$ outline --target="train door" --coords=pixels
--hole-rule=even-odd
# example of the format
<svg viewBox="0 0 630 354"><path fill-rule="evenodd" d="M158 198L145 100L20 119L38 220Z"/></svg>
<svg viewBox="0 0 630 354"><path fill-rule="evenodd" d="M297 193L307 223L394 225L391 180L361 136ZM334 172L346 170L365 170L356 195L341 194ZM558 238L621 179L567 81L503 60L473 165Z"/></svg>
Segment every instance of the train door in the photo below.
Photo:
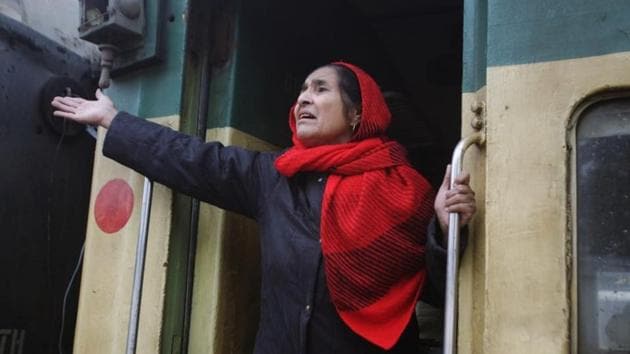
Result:
<svg viewBox="0 0 630 354"><path fill-rule="evenodd" d="M627 189L610 179L627 179L626 168L614 168L627 159L627 97L627 88L630 83L628 67L629 51L627 14L630 9L627 3L619 1L590 2L586 1L465 1L464 93L463 105L481 109L486 122L486 147L481 158L471 157L473 175L484 176L485 191L477 194L482 205L471 250L464 258L460 281L459 353L585 353L628 352L627 331L627 265L628 259L626 229Z"/></svg>

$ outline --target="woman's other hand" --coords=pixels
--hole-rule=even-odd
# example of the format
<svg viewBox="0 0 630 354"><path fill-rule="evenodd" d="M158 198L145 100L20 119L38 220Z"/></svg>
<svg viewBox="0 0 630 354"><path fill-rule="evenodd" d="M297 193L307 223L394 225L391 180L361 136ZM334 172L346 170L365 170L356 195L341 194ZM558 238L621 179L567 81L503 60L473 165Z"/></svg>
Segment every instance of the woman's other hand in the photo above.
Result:
<svg viewBox="0 0 630 354"><path fill-rule="evenodd" d="M73 120L79 123L91 125L99 125L103 127L108 128L111 122L118 112L110 98L103 94L99 88L96 92L96 101L88 100L78 97L55 97L52 102L51 105L57 109L53 112L55 116L61 117Z"/></svg>
<svg viewBox="0 0 630 354"><path fill-rule="evenodd" d="M444 178L435 200L435 210L442 232L446 239L448 232L448 223L449 213L460 213L459 226L461 227L467 224L471 219L476 211L475 195L469 184L470 180L470 173L463 172L456 178L453 189L450 189L450 182L451 166L448 164Z"/></svg>

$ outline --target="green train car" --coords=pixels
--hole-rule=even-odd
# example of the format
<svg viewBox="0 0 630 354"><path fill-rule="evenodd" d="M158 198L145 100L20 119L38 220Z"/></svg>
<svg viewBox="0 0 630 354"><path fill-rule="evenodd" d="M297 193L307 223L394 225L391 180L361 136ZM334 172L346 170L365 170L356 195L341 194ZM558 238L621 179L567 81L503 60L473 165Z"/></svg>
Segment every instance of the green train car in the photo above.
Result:
<svg viewBox="0 0 630 354"><path fill-rule="evenodd" d="M73 1L64 15L58 14L65 3L1 0L0 5L0 183L0 224L4 246L0 250L4 291L0 297L0 354L65 353L112 354L126 352L136 249L141 220L144 177L100 154L106 131L71 125L52 117L48 103L55 94L92 97L104 65L111 74L110 94L119 109L204 139L261 150L281 149L291 143L286 116L304 77L315 67L338 59L355 63L375 75L396 117L389 134L407 147L412 164L437 185L459 139L474 133L482 134L483 144L468 149L463 167L471 173L479 207L459 269L456 348L458 353L630 353L630 20L630 2L622 0L441 0L379 0L264 1L230 0ZM251 353L259 321L259 247L254 221L196 201L156 184L153 194L137 339L137 353ZM64 31L50 24L56 16L70 16L76 23ZM112 48L113 60L102 62L94 46L103 45L105 55ZM429 325L433 332L442 332L441 325Z"/></svg>

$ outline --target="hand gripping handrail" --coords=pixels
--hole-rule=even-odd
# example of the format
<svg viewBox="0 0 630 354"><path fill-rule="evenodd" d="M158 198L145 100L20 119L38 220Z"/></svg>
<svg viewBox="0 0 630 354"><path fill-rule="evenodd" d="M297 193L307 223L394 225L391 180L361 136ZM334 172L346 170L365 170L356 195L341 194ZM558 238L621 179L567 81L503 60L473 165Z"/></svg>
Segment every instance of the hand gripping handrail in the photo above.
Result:
<svg viewBox="0 0 630 354"><path fill-rule="evenodd" d="M455 354L457 351L457 305L458 291L459 243L459 213L449 213L448 240L447 263L447 277L444 326L444 354ZM484 142L484 136L482 132L475 132L461 140L454 149L451 165L450 178L450 189L454 187L455 180L462 171L463 157L468 147L473 144L482 145Z"/></svg>
<svg viewBox="0 0 630 354"><path fill-rule="evenodd" d="M141 211L140 227L136 251L135 265L129 323L126 350L126 354L132 354L136 353L137 337L139 322L140 304L143 284L144 266L146 254L152 196L153 182L145 177L144 184Z"/></svg>

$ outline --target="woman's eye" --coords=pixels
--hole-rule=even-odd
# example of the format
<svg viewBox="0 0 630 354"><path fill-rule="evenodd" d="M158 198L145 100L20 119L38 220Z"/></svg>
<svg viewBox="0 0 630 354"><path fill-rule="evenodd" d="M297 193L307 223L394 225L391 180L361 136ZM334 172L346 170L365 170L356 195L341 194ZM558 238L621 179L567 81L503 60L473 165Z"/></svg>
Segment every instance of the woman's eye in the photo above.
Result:
<svg viewBox="0 0 630 354"><path fill-rule="evenodd" d="M317 88L317 92L323 92L329 90L325 87L323 87L321 86Z"/></svg>

